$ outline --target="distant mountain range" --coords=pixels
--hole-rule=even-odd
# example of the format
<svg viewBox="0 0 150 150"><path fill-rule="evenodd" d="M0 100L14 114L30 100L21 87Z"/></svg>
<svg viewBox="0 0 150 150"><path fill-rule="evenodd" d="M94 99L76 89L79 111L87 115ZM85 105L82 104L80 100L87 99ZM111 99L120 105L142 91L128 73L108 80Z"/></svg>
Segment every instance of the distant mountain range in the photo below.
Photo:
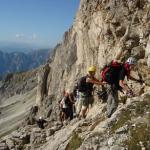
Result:
<svg viewBox="0 0 150 150"><path fill-rule="evenodd" d="M49 57L51 52L51 50L49 49L40 49L42 50L37 50L26 53L22 52L9 52L11 53L0 51L0 76L2 76L8 73L15 72L25 71L28 70L38 67L40 65L45 63Z"/></svg>
<svg viewBox="0 0 150 150"><path fill-rule="evenodd" d="M43 46L36 45L27 43L20 42L20 43L15 42L1 41L0 42L0 51L11 53L9 52L17 52L15 51L27 53L33 51L34 50L43 49ZM44 48L47 49L49 48Z"/></svg>

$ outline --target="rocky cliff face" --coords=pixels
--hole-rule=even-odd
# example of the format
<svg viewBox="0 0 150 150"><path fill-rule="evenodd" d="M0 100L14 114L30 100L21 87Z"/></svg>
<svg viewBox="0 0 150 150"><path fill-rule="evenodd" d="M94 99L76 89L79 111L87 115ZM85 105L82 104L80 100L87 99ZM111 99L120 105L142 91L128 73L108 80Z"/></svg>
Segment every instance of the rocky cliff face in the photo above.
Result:
<svg viewBox="0 0 150 150"><path fill-rule="evenodd" d="M53 110L51 116L54 119L58 111L56 103L61 97L64 89L72 89L75 81L77 79L83 75L86 74L88 66L95 65L98 69L97 75L99 79L99 70L106 64L115 58L116 54L120 51L126 51L126 55L122 59L123 62L128 56L135 56L138 60L138 72L133 74L138 77L138 73L145 82L142 86L133 82L130 83L134 90L137 95L140 95L145 92L149 91L150 79L149 57L150 53L149 48L150 44L149 40L150 29L149 31L150 23L149 13L150 7L150 2L147 0L137 0L131 1L125 0L96 0L92 1L86 0L81 0L80 3L79 9L72 27L64 34L64 38L62 43L56 46L55 53L52 61L49 65L50 73L49 71L48 77L46 76L47 81L47 85L43 86L48 90L44 97L47 97L54 95L54 97L48 99L52 102ZM53 148L59 145L56 149L63 149L67 148L67 144L63 144L67 141L64 137L64 141L57 143L58 139L61 135L57 134L55 139L49 142L54 144ZM88 149L89 146L84 146L85 142L79 149ZM110 148L112 144L103 146L101 149ZM37 100L40 102L42 100L43 103L46 103L47 98L45 100L43 98ZM67 133L70 135L66 137L69 141L71 134ZM98 121L94 126L101 125ZM93 116L89 119L92 119L95 115L93 112ZM98 149L100 148L92 147L92 149ZM140 100L138 97L135 100ZM91 140L90 144L95 145L93 144ZM95 107L94 112L97 110ZM62 132L66 134L66 131ZM50 143L49 146L53 146ZM150 107L148 103L148 108ZM40 91L38 94L40 95ZM104 109L100 110L100 112ZM56 142L55 144L52 142Z"/></svg>
<svg viewBox="0 0 150 150"><path fill-rule="evenodd" d="M57 83L58 81L62 81L59 84L66 83L66 86L71 85L73 80L80 75L86 73L87 67L94 64L97 68L101 68L105 64L114 58L116 53L120 50L128 50L129 54L135 55L139 58L149 58L149 29L150 25L149 18L149 5L148 1L142 1L136 0L131 2L129 1L116 0L112 1L100 1L96 0L94 1L82 0L73 26L69 31L64 34L64 42L57 48L54 59L53 63L51 65L52 70L49 76L51 82L49 82L49 94L53 93L58 90L54 87L63 87ZM146 59L147 63L149 61Z"/></svg>
<svg viewBox="0 0 150 150"><path fill-rule="evenodd" d="M52 63L49 64L51 70L48 75L46 88L48 92L47 94L48 96L53 95L58 96L55 98L60 98L63 90L68 88L72 89L75 79L77 79L87 72L87 66L94 65L98 68L97 75L99 78L99 70L106 64L114 58L118 51L127 51L127 53L123 59L123 60L132 55L136 57L139 61L139 72L143 73L142 76L148 83L149 75L149 44L150 46L149 39L150 28L149 12L150 6L149 1L145 0L126 1L120 0L106 1L108 0L97 0L93 1L85 0L81 0L79 8L74 22L72 27L64 34L64 38L62 43L57 45L55 49L55 52ZM145 66L146 71L142 72L141 69Z"/></svg>
<svg viewBox="0 0 150 150"><path fill-rule="evenodd" d="M50 116L50 127L42 131L36 130L26 129L31 136L28 141L29 147L34 149L38 148L42 150L56 149L59 150L81 149L104 150L110 149L112 150L129 149L133 150L138 149L150 149L149 142L149 122L150 106L149 102L150 98L149 92L150 88L150 42L150 0L91 0L81 0L80 3L79 9L72 27L64 34L63 42L59 44L55 47L54 54L49 62L38 71L38 84L37 89L36 104L39 105L41 115ZM136 94L135 98L127 99L126 106L120 103L117 112L109 119L105 119L106 104L102 104L95 96L95 102L94 107L90 110L86 119L79 121L75 119L70 124L65 127L61 128L59 123L57 122L58 110L58 101L61 97L64 89L73 89L75 80L87 73L87 68L91 65L95 65L97 68L97 76L99 79L99 72L102 67L114 58L118 51L127 51L126 56L122 58L122 61L126 59L129 55L135 56L138 60L138 65L139 73L134 73L135 77L139 74L145 82L142 86L133 82L129 82ZM46 141L47 143L43 145Z"/></svg>

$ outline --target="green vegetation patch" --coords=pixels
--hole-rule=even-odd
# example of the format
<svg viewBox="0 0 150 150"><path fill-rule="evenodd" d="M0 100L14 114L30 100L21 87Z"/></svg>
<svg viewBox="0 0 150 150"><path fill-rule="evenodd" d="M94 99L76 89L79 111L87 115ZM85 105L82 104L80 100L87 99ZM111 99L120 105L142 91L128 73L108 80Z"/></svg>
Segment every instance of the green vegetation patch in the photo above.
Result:
<svg viewBox="0 0 150 150"><path fill-rule="evenodd" d="M113 124L111 128L111 132L114 133L115 133L116 130L125 125L125 123L126 123L131 120L131 111L129 110L125 110L121 112L121 115L120 115L118 120L114 123Z"/></svg>
<svg viewBox="0 0 150 150"><path fill-rule="evenodd" d="M102 134L104 133L100 132L96 131L98 132L93 132L90 136L90 138L95 137L102 137L104 135Z"/></svg>
<svg viewBox="0 0 150 150"><path fill-rule="evenodd" d="M128 109L124 110L121 114L118 119L118 121L117 121L112 125L111 129L112 133L115 133L116 130L121 127L125 125L125 122L127 125L127 122L131 120L133 117L136 118L140 116L142 117L146 117L150 123L150 100L147 99L147 100L139 102L133 106L129 106Z"/></svg>
<svg viewBox="0 0 150 150"><path fill-rule="evenodd" d="M72 139L71 140L68 144L66 148L66 150L75 150L80 147L83 141L83 139L79 137L77 133L75 132L73 132Z"/></svg>
<svg viewBox="0 0 150 150"><path fill-rule="evenodd" d="M146 111L147 112L150 112L150 100L146 101L143 101L137 104L135 111L137 115L144 115Z"/></svg>
<svg viewBox="0 0 150 150"><path fill-rule="evenodd" d="M150 149L150 126L146 124L140 124L136 126L137 127L131 129L130 132L130 136L131 136L128 141L125 142L125 145L127 145L129 150L141 150L141 142L143 145L147 150Z"/></svg>

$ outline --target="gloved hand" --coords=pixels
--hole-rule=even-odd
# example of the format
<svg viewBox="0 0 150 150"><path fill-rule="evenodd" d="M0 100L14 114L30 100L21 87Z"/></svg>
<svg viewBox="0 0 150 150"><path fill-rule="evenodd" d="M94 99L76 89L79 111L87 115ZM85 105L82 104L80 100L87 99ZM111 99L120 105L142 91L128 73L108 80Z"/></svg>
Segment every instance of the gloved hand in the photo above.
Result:
<svg viewBox="0 0 150 150"><path fill-rule="evenodd" d="M130 89L129 89L126 94L128 98L129 97L130 98L134 96L134 94L132 90Z"/></svg>
<svg viewBox="0 0 150 150"><path fill-rule="evenodd" d="M138 83L143 84L145 82L141 79L137 80L137 82L140 82Z"/></svg>

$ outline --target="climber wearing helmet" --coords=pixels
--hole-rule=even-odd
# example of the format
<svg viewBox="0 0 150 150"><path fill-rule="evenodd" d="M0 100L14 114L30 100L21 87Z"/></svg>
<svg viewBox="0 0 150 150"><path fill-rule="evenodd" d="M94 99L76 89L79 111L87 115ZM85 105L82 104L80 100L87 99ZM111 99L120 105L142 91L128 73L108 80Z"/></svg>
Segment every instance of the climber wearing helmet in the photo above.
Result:
<svg viewBox="0 0 150 150"><path fill-rule="evenodd" d="M39 128L44 129L48 122L41 116L38 118L40 119L36 119L36 122Z"/></svg>
<svg viewBox="0 0 150 150"><path fill-rule="evenodd" d="M107 117L110 118L111 116L116 110L118 106L118 90L123 91L121 90L125 91L128 96L132 96L134 95L133 92L124 81L125 77L134 81L141 82L141 80L135 79L135 78L131 76L130 71L134 69L137 63L136 59L130 56L124 64L121 64L116 61L112 61L110 65L104 69L101 73L102 77L102 80L107 82L108 83L107 88L107 92L108 96L107 101Z"/></svg>
<svg viewBox="0 0 150 150"><path fill-rule="evenodd" d="M127 78L134 81L141 82L141 80L136 79L130 75L130 71L133 70L135 69L133 68L135 68L137 64L137 60L135 58L131 57L129 57L126 62L123 66L123 67L119 74L119 85L126 93L130 95L130 94L133 95L133 93L131 89L127 86L128 85L124 83L124 79L126 75L127 77Z"/></svg>
<svg viewBox="0 0 150 150"><path fill-rule="evenodd" d="M93 85L95 84L100 85L104 84L102 82L95 78L96 68L95 66L92 66L88 68L88 74L80 79L78 84L78 88L80 95L80 100L79 100L81 104L82 107L81 108L80 115L79 113L79 118L85 118L87 113L87 111L89 107L89 105L93 106L92 105L94 101L93 96Z"/></svg>

